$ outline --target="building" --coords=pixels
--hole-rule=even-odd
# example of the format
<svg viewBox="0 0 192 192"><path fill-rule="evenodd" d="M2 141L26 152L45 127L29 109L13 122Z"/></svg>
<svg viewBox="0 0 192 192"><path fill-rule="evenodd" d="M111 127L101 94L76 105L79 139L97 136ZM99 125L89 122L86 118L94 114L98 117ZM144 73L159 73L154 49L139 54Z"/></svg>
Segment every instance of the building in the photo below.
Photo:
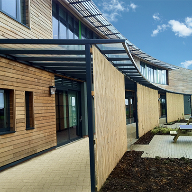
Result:
<svg viewBox="0 0 192 192"><path fill-rule="evenodd" d="M90 144L92 187L94 187L95 168L97 172L96 178L98 190L127 149L126 118L128 123L136 122L136 136L139 137L159 124L159 117L166 117L167 122L182 118L187 114L191 114L191 71L174 66L158 60L143 52L121 35L104 17L92 1L62 0L15 0L11 7L10 1L0 0L0 134L0 165L1 169L5 168L41 152L52 149L58 146L88 135L90 139ZM96 148L94 156L93 138L95 142ZM183 73L187 78L183 79ZM54 87L57 88L54 94Z"/></svg>

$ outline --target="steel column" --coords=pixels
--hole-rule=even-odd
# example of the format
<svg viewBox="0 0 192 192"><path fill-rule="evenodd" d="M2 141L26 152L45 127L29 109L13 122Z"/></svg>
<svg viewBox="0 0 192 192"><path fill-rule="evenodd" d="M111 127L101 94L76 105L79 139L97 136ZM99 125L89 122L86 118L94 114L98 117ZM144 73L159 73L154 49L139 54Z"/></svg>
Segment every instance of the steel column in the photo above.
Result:
<svg viewBox="0 0 192 192"><path fill-rule="evenodd" d="M94 147L94 143L93 120L93 115L92 98L91 94L92 82L91 64L91 59L90 46L91 48L90 44L86 44L85 46L86 54L86 73L87 91L87 99L88 117L88 130L89 142L90 160L90 167L91 185L91 192L95 192L95 164Z"/></svg>

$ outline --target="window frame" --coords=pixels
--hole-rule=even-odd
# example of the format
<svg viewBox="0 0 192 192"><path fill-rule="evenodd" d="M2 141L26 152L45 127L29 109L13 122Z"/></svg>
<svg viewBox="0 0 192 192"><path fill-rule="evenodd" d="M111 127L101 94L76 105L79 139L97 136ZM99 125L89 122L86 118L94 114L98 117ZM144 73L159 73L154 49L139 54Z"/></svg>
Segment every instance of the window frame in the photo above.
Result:
<svg viewBox="0 0 192 192"><path fill-rule="evenodd" d="M24 8L25 6L24 11L24 21L26 22L22 22L21 19L21 15L20 0L16 0L16 17L13 16L8 13L2 9L2 1L4 0L0 0L0 12L1 12L9 17L14 20L21 24L29 29L30 29L30 0L24 0L25 3ZM26 3L27 2L28 7L26 10ZM26 13L27 11L27 15Z"/></svg>
<svg viewBox="0 0 192 192"><path fill-rule="evenodd" d="M28 130L35 129L34 118L34 92L30 91L25 91L25 124L26 130ZM31 107L31 113L29 109L29 108ZM27 96L26 98L26 94L30 94ZM30 121L31 118L31 123Z"/></svg>
<svg viewBox="0 0 192 192"><path fill-rule="evenodd" d="M0 128L0 135L8 134L11 133L15 133L15 110L16 112L15 107L15 91L14 89L0 88L0 90L2 90L6 91L6 100L8 100L8 127ZM12 102L12 103L10 102L11 100ZM11 110L12 107L12 112ZM12 119L11 117L12 115ZM12 123L12 127L11 125Z"/></svg>

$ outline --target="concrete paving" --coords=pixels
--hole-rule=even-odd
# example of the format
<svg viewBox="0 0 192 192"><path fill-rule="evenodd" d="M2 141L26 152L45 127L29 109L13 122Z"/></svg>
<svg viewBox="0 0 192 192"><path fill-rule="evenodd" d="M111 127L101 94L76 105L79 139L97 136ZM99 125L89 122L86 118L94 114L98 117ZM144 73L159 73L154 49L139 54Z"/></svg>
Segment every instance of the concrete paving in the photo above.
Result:
<svg viewBox="0 0 192 192"><path fill-rule="evenodd" d="M89 146L88 137L75 142L58 148L52 151L31 159L25 162L1 172L0 173L0 192L61 192L89 192L91 188L90 183L90 173Z"/></svg>
<svg viewBox="0 0 192 192"><path fill-rule="evenodd" d="M90 181L90 171L89 148L89 144L88 137L77 141L73 143L60 147L52 151L31 159L25 162L1 172L0 173L0 192L70 192L87 192L91 190ZM142 157L149 157L153 158L157 156L164 158L168 157L173 158L177 158L184 157L192 159L192 136L180 136L176 143L173 143L173 136L165 135L155 135L149 145L132 145L136 140L136 127L135 123L127 125L127 140L128 150L144 151Z"/></svg>
<svg viewBox="0 0 192 192"><path fill-rule="evenodd" d="M144 151L142 157L147 157L154 158L157 156L164 158L179 158L183 157L192 159L192 149L191 151L192 145L192 137L190 136L180 136L175 144L173 141L174 136L166 135L155 135L149 145L133 145L133 147L132 149L136 151Z"/></svg>
<svg viewBox="0 0 192 192"><path fill-rule="evenodd" d="M137 141L136 136L136 123L131 123L133 124L129 124L126 126L127 130L127 146L128 150L132 150L133 146L133 142L134 143Z"/></svg>

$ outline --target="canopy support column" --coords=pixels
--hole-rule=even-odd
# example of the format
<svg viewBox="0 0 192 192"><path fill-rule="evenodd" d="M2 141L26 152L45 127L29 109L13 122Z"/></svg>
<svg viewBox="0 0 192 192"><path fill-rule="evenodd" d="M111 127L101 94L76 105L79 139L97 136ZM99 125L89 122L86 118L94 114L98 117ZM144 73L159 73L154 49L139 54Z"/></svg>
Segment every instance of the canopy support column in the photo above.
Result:
<svg viewBox="0 0 192 192"><path fill-rule="evenodd" d="M89 143L90 161L90 167L91 185L91 192L95 192L95 164L94 147L94 140L93 123L93 115L92 98L91 91L92 85L92 81L91 64L91 57L90 48L91 48L90 44L86 44L85 46L86 56L86 73L87 91L87 98L88 116L88 129Z"/></svg>

